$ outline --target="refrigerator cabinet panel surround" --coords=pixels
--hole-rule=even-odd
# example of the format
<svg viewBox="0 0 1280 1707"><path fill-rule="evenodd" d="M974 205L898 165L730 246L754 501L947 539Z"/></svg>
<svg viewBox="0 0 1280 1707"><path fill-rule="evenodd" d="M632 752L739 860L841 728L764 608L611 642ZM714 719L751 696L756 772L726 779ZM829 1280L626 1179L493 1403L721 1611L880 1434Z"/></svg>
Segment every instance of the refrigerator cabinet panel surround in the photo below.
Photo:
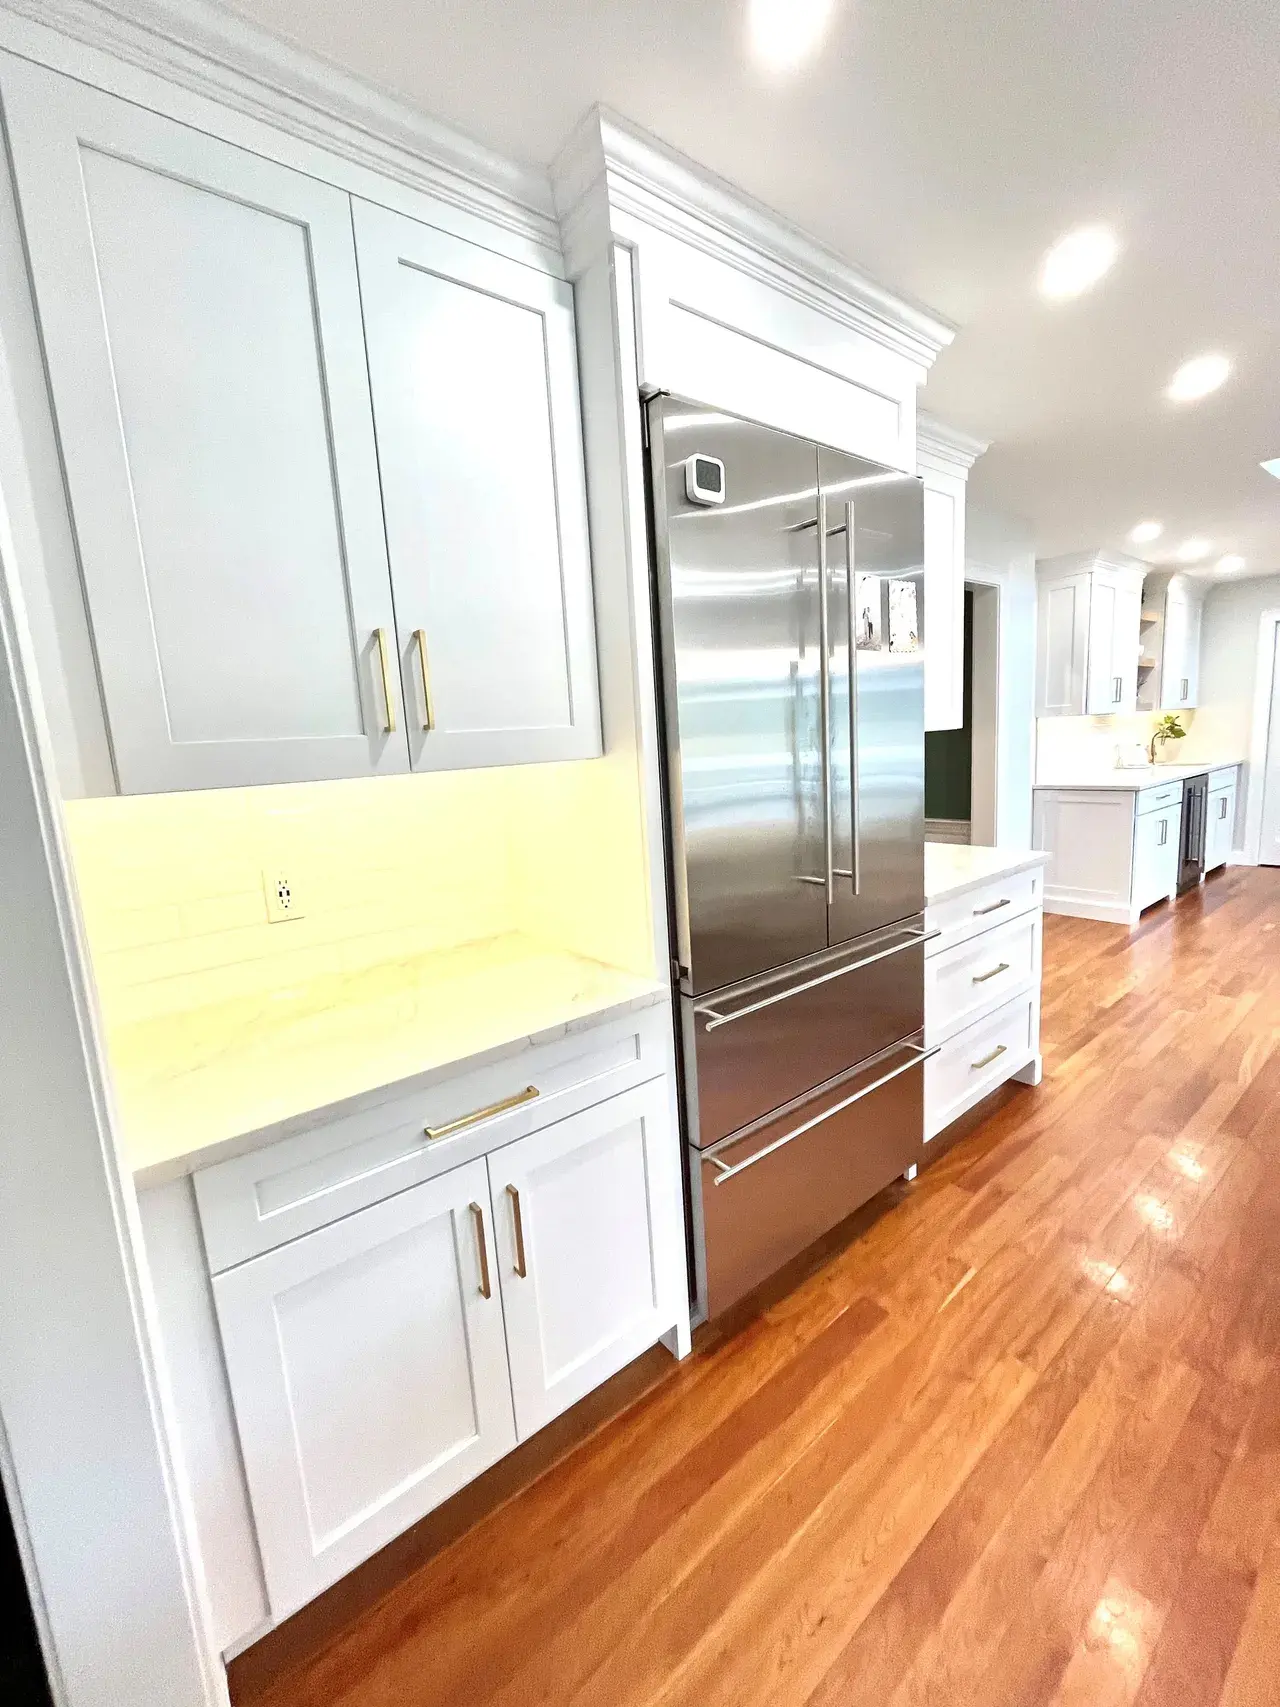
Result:
<svg viewBox="0 0 1280 1707"><path fill-rule="evenodd" d="M699 1303L719 1311L916 1160L923 1139L919 1034L923 1017L923 500L919 480L697 404L660 395L648 403L655 588L670 814L674 944L682 1015L683 1067ZM813 1120L802 1110L866 1074L867 1089ZM766 1134L792 1120L805 1135L781 1146ZM876 1074L888 1052L897 1062L882 1088ZM723 1162L724 1152L756 1156L749 1168ZM724 1200L731 1167L733 1182L756 1177Z"/></svg>

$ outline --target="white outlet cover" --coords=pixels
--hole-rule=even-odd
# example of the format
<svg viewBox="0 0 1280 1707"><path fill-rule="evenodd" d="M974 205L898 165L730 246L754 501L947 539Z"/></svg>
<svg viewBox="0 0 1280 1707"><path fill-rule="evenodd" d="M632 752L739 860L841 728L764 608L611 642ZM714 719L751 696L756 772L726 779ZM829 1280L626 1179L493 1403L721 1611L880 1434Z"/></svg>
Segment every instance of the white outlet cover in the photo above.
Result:
<svg viewBox="0 0 1280 1707"><path fill-rule="evenodd" d="M284 922L304 916L297 886L287 873L263 870L262 877L268 922Z"/></svg>

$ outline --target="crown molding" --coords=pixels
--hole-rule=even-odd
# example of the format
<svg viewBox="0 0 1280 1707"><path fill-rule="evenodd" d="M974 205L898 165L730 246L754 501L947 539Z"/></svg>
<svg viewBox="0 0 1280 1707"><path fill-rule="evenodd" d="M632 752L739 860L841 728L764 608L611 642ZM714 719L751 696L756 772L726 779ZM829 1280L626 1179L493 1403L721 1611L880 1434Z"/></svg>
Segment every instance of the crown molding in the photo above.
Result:
<svg viewBox="0 0 1280 1707"><path fill-rule="evenodd" d="M576 243L585 229L599 230L591 216L606 200L610 221L628 214L843 324L927 370L956 334L954 327L924 307L891 292L777 214L644 131L601 106L587 113L552 165L551 181L572 272Z"/></svg>
<svg viewBox="0 0 1280 1707"><path fill-rule="evenodd" d="M558 254L559 234L549 183L543 173L517 166L405 103L205 0L15 0L4 0L3 11L112 57L473 214ZM27 44L13 44L15 50L33 56Z"/></svg>
<svg viewBox="0 0 1280 1707"><path fill-rule="evenodd" d="M989 441L983 440L946 424L922 411L917 412L917 456L920 463L939 472L967 475L974 463L989 447Z"/></svg>

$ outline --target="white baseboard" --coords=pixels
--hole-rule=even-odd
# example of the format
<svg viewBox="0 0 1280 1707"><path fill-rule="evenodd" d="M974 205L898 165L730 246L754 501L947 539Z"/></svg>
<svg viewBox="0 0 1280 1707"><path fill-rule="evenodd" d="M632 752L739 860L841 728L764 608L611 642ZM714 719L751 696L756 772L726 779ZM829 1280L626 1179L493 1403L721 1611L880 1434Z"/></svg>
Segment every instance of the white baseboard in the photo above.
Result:
<svg viewBox="0 0 1280 1707"><path fill-rule="evenodd" d="M942 819L925 819L925 839L929 842L956 845L970 845L972 838L972 827L970 821Z"/></svg>
<svg viewBox="0 0 1280 1707"><path fill-rule="evenodd" d="M1043 904L1045 913L1096 920L1102 922L1128 925L1133 921L1130 907L1124 904L1102 902L1065 897L1056 897L1046 890Z"/></svg>

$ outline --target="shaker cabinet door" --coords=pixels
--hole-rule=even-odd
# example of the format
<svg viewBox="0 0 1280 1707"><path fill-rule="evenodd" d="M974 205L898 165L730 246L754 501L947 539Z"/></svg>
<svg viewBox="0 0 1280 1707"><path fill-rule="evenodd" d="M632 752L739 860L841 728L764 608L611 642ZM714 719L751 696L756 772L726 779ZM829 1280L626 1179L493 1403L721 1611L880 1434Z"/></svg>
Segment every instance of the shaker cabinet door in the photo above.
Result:
<svg viewBox="0 0 1280 1707"><path fill-rule="evenodd" d="M413 765L424 770L596 756L600 750L600 727L572 291L566 283L396 213L356 201L354 215L378 445Z"/></svg>
<svg viewBox="0 0 1280 1707"><path fill-rule="evenodd" d="M512 1447L515 1439L485 1163L480 1159L215 1276L214 1294L273 1618L284 1618L439 1504Z"/></svg>
<svg viewBox="0 0 1280 1707"><path fill-rule="evenodd" d="M328 778L408 769L349 200L334 188L87 86L4 55L0 63L1 93L118 782L124 793Z"/></svg>
<svg viewBox="0 0 1280 1707"><path fill-rule="evenodd" d="M488 1159L517 1428L523 1440L653 1344L675 1320L681 1301L671 1297L671 1280L684 1281L683 1224L678 1171L678 1139L671 1122L666 1082L658 1080L621 1094L492 1153Z"/></svg>

